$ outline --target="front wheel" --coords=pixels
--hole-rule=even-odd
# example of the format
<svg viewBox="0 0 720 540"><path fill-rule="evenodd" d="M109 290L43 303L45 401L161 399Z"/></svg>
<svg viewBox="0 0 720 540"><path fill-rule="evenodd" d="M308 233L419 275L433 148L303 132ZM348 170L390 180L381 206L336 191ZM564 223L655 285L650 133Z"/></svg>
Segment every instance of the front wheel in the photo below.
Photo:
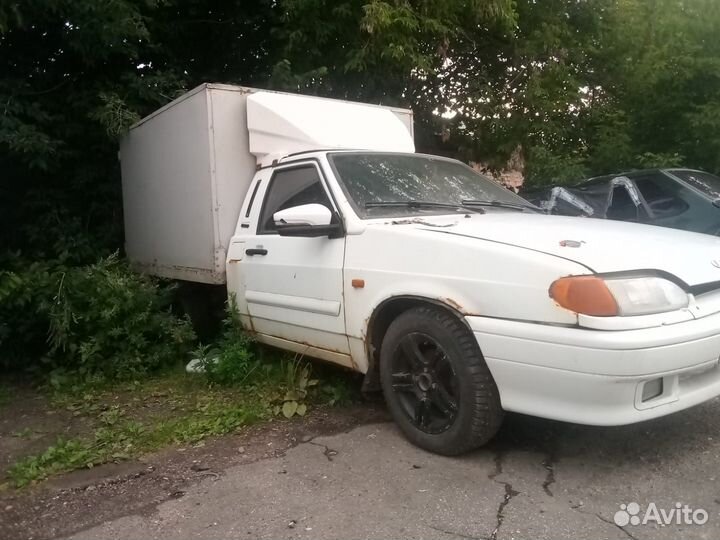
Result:
<svg viewBox="0 0 720 540"><path fill-rule="evenodd" d="M419 307L404 312L392 322L382 342L380 354L380 372L383 391L391 415L408 439L419 447L438 454L457 455L481 446L493 437L502 423L503 415L498 390L472 333L454 316L442 310L428 307Z"/></svg>

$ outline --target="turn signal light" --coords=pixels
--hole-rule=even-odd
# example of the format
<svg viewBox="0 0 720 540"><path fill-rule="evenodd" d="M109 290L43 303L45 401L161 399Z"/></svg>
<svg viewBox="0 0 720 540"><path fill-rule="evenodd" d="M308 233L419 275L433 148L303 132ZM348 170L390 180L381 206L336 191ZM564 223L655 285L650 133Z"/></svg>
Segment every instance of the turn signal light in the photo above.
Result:
<svg viewBox="0 0 720 540"><path fill-rule="evenodd" d="M550 296L561 306L575 312L593 316L615 316L619 314L617 302L603 279L593 276L571 276L558 279L550 287Z"/></svg>

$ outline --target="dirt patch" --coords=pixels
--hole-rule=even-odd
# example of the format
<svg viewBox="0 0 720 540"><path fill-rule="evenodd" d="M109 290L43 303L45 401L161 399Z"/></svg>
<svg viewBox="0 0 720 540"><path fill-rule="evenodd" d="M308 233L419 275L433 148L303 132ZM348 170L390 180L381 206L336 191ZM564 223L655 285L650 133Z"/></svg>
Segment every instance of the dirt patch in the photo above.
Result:
<svg viewBox="0 0 720 540"><path fill-rule="evenodd" d="M10 400L0 406L0 474L20 458L42 451L55 442L59 436L69 438L89 430L91 422L87 417L77 416L70 411L52 406L47 395L40 394L28 384L13 382Z"/></svg>
<svg viewBox="0 0 720 540"><path fill-rule="evenodd" d="M54 479L32 489L0 493L0 538L43 540L68 535L110 519L129 514L152 512L157 505L169 499L182 497L189 486L208 477L219 478L227 468L279 456L301 442L308 442L317 436L343 432L365 423L389 421L383 405L378 403L367 403L344 408L318 408L304 418L288 421L275 420L262 425L242 429L234 434L204 441L193 446L172 448L132 461L76 471Z"/></svg>
<svg viewBox="0 0 720 540"><path fill-rule="evenodd" d="M138 421L175 415L186 411L188 399L177 399L166 392L158 391L140 396L134 394L131 387L121 387L120 391L106 391L94 396L92 404L84 405L81 397L57 399L53 400L49 392L39 390L23 379L13 379L9 386L4 386L10 397L0 405L0 481L11 465L23 458L43 452L59 439L69 439L80 436L90 436L101 423L98 418L105 412L116 408L126 416Z"/></svg>

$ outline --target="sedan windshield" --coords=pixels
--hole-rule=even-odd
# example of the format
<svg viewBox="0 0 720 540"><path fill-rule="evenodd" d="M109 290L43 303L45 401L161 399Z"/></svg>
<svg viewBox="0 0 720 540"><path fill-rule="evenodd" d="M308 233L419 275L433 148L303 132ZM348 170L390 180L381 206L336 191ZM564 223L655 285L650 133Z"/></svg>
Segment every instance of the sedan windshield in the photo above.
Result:
<svg viewBox="0 0 720 540"><path fill-rule="evenodd" d="M670 170L669 172L678 177L702 192L714 200L719 199L720 197L720 178L714 175L700 171L686 170Z"/></svg>
<svg viewBox="0 0 720 540"><path fill-rule="evenodd" d="M445 214L457 212L496 210L513 210L534 209L528 202L491 180L477 173L472 169L456 161L430 156L406 154L360 153L335 153L328 156L331 164L346 194L360 218L391 217L422 214Z"/></svg>

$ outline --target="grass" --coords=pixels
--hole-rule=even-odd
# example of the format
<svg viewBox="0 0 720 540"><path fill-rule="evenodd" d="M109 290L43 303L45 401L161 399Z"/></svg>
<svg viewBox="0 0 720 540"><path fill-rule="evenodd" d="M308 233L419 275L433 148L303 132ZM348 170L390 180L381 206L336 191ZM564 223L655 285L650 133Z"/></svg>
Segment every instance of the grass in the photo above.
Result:
<svg viewBox="0 0 720 540"><path fill-rule="evenodd" d="M12 485L19 488L42 480L59 473L125 460L175 444L194 444L208 437L227 434L241 427L267 420L288 410L286 403L293 400L293 414L305 413L306 408L322 404L332 405L346 403L352 399L354 390L348 376L332 369L320 368L315 379L310 379L310 371L302 360L285 357L280 361L263 362L254 368L256 373L250 383L222 385L210 382L202 375L173 371L149 379L119 384L77 385L54 392L52 406L91 421L92 426L88 432L71 438L59 438L42 452L22 458L10 467L7 473Z"/></svg>
<svg viewBox="0 0 720 540"><path fill-rule="evenodd" d="M34 433L34 431L28 427L25 427L24 429L17 431L13 432L11 435L14 437L24 439L29 439L33 437Z"/></svg>
<svg viewBox="0 0 720 540"><path fill-rule="evenodd" d="M268 418L267 410L260 404L241 399L234 403L199 404L194 410L172 419L161 419L147 422L120 418L115 422L97 427L91 437L60 438L42 453L27 457L15 463L8 471L8 475L15 487L22 487L55 474L81 468L88 468L105 463L125 460L176 443L194 443L207 437L226 434L240 427Z"/></svg>

